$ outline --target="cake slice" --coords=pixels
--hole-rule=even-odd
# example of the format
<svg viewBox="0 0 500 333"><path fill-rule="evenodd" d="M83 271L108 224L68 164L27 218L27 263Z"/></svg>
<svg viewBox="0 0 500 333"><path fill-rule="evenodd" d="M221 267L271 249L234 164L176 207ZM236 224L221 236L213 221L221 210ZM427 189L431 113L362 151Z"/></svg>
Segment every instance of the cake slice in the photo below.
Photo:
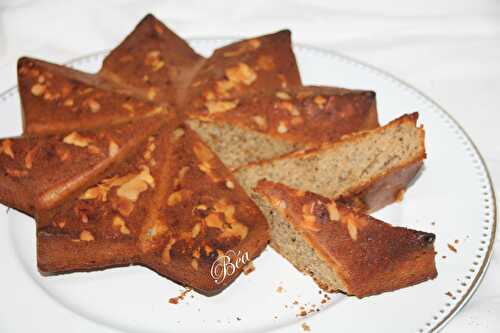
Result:
<svg viewBox="0 0 500 333"><path fill-rule="evenodd" d="M243 266L259 254L269 241L267 222L258 208L216 156L189 127L174 127L167 125L156 134L151 136L138 154L134 155L116 171L109 174L96 185L81 192L78 197L53 210L39 212L37 219L37 253L39 270L44 273L58 273L82 270L86 271L133 264L143 265L175 281L209 295L222 290L239 275Z"/></svg>
<svg viewBox="0 0 500 333"><path fill-rule="evenodd" d="M288 260L299 270L313 277L321 288L328 291L336 290L361 298L367 296L395 290L416 284L436 277L434 242L435 238L434 234L393 226L359 212L343 204L309 192L299 191L277 183L261 180L255 190L269 206L268 220L270 224L271 246Z"/></svg>
<svg viewBox="0 0 500 333"><path fill-rule="evenodd" d="M402 198L404 192L421 167L426 156L425 147L425 133L423 128L415 126L419 114L413 113L399 118L382 127L367 131L346 135L341 141L318 148L293 153L274 159L253 163L235 170L235 176L248 193L253 196L252 190L260 179L266 179L287 185L294 188L319 194L337 200L341 200L365 211L373 211Z"/></svg>
<svg viewBox="0 0 500 333"><path fill-rule="evenodd" d="M0 202L32 215L36 209L47 209L57 205L80 188L89 185L109 168L115 166L119 163L142 142L148 137L148 132L158 129L161 123L169 118L150 117L134 122L92 130L82 131L75 131L39 137L34 136L9 138L0 140Z"/></svg>
<svg viewBox="0 0 500 333"><path fill-rule="evenodd" d="M133 97L133 93L101 79L94 75L75 70L67 67L29 58L21 58L18 62L18 75L19 91L23 115L24 134L38 134L57 133L74 130L84 130L106 125L123 123L141 117L147 117L170 112L170 107L165 104L156 104Z"/></svg>
<svg viewBox="0 0 500 333"><path fill-rule="evenodd" d="M189 114L190 118L188 122L228 166L234 168L249 163L277 157L296 150L308 147L315 147L334 142L346 134L378 127L375 93L368 91L358 91L327 87L308 86L296 88L278 89L239 98L233 108L214 112L210 108L200 109ZM216 95L215 98L223 98L223 95Z"/></svg>
<svg viewBox="0 0 500 333"><path fill-rule="evenodd" d="M179 91L186 88L195 73L204 61L203 57L199 55L182 39L152 15L148 14L126 38L118 47L111 51L104 61L99 76L135 91L147 99L162 102L166 101L172 104L176 104Z"/></svg>

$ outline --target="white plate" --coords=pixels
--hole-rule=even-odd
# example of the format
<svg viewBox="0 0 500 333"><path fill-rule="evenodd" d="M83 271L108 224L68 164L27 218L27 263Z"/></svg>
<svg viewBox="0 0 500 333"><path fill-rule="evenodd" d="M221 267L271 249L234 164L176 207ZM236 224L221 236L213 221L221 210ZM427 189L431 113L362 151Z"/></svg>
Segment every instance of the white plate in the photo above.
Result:
<svg viewBox="0 0 500 333"><path fill-rule="evenodd" d="M421 123L425 124L428 156L423 172L416 183L408 190L402 203L392 205L377 213L377 217L394 224L431 232L437 235L436 243L438 278L409 288L360 300L333 294L329 302L321 304L323 297L311 279L300 274L286 261L268 248L255 262L256 272L242 276L222 294L210 298L191 292L177 305L169 304L169 298L179 295L182 288L143 267L128 267L89 273L78 273L47 277L40 276L36 268L35 227L32 219L12 210L7 213L1 212L0 243L2 278L0 285L0 332L62 330L104 332L118 331L133 332L217 332L300 332L308 325L312 332L337 331L426 332L441 329L471 296L479 284L489 262L495 230L494 194L485 166L478 152L459 125L440 107L410 86L379 70L337 54L297 45L295 49L304 82L308 84L322 84L376 90L380 121L384 123L405 113L419 110ZM21 120L17 89L13 88L0 96L3 128L18 125ZM87 71L95 71L99 68L104 52L74 60L70 64ZM216 47L229 41L222 40L193 40L192 45L201 53L207 55ZM304 318L299 316L301 305L307 309L321 309ZM448 243L457 248L457 253L450 251Z"/></svg>

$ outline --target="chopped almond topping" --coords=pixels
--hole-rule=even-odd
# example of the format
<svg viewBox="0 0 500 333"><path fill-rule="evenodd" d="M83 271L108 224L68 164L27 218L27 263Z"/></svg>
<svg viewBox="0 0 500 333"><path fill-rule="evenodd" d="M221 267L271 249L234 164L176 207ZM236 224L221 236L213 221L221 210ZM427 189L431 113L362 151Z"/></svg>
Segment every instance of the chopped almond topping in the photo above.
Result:
<svg viewBox="0 0 500 333"><path fill-rule="evenodd" d="M286 100L290 100L291 98L291 97L288 93L281 91L280 91L275 94L279 99Z"/></svg>
<svg viewBox="0 0 500 333"><path fill-rule="evenodd" d="M134 110L134 106L130 103L126 103L128 102L122 104L122 108L130 112L133 112Z"/></svg>
<svg viewBox="0 0 500 333"><path fill-rule="evenodd" d="M191 263L191 267L192 266L194 270L198 270L198 261L196 259L192 259Z"/></svg>
<svg viewBox="0 0 500 333"><path fill-rule="evenodd" d="M148 100L152 100L151 101L155 99L157 95L157 89L152 87L148 89L147 96Z"/></svg>
<svg viewBox="0 0 500 333"><path fill-rule="evenodd" d="M99 111L101 106L100 105L95 99L89 99L87 102L87 104L91 112L95 113Z"/></svg>
<svg viewBox="0 0 500 333"><path fill-rule="evenodd" d="M327 100L326 98L320 95L319 95L314 98L314 102L318 107L323 108L324 108L325 104L326 104Z"/></svg>
<svg viewBox="0 0 500 333"><path fill-rule="evenodd" d="M85 230L80 233L80 240L85 241L93 241L95 239L91 232Z"/></svg>
<svg viewBox="0 0 500 333"><path fill-rule="evenodd" d="M234 82L229 80L221 80L216 82L216 90L219 96L223 98L228 97L230 97L229 96L228 92L232 89L234 88Z"/></svg>
<svg viewBox="0 0 500 333"><path fill-rule="evenodd" d="M117 143L112 140L110 140L109 145L108 152L109 156L113 157L114 155L115 157L119 150L119 147Z"/></svg>
<svg viewBox="0 0 500 333"><path fill-rule="evenodd" d="M238 237L243 241L246 237L248 233L248 227L241 223L237 222L232 224L231 223L230 227L225 228L223 232L222 232L220 236L221 238Z"/></svg>
<svg viewBox="0 0 500 333"><path fill-rule="evenodd" d="M230 189L234 189L235 187L234 182L230 181L232 180L227 180L225 183L226 187Z"/></svg>
<svg viewBox="0 0 500 333"><path fill-rule="evenodd" d="M116 215L117 216L114 216L112 221L113 227L119 228L120 232L123 234L130 234L130 230L128 229L124 220L120 216Z"/></svg>
<svg viewBox="0 0 500 333"><path fill-rule="evenodd" d="M223 228L223 222L222 220L217 213L210 213L205 219L206 224L208 227L217 228L222 230Z"/></svg>
<svg viewBox="0 0 500 333"><path fill-rule="evenodd" d="M12 141L9 139L5 139L4 141L3 139L0 149L0 153L4 154L8 156L13 159L14 158L14 154L12 148Z"/></svg>
<svg viewBox="0 0 500 333"><path fill-rule="evenodd" d="M83 136L76 132L73 132L63 138L63 142L67 144L74 145L83 148L88 146L92 141L91 139Z"/></svg>
<svg viewBox="0 0 500 333"><path fill-rule="evenodd" d="M252 117L253 120L261 130L266 130L267 128L267 121L265 117L258 115Z"/></svg>
<svg viewBox="0 0 500 333"><path fill-rule="evenodd" d="M31 93L35 96L40 96L45 93L46 89L46 86L41 84L36 83L38 84L33 85L31 89Z"/></svg>
<svg viewBox="0 0 500 333"><path fill-rule="evenodd" d="M121 197L129 200L135 202L140 194L148 189L148 187L155 188L155 183L154 178L151 176L149 167L143 166L140 168L142 169L140 173L119 187L115 194Z"/></svg>
<svg viewBox="0 0 500 333"><path fill-rule="evenodd" d="M65 100L63 104L64 104L64 106L70 107L74 105L74 100L70 98L69 98Z"/></svg>
<svg viewBox="0 0 500 333"><path fill-rule="evenodd" d="M235 108L238 104L238 102L236 101L208 101L204 104L210 114L226 112L231 110Z"/></svg>
<svg viewBox="0 0 500 333"><path fill-rule="evenodd" d="M201 230L201 223L196 223L192 229L192 238L196 238L200 232Z"/></svg>
<svg viewBox="0 0 500 333"><path fill-rule="evenodd" d="M246 85L250 85L257 79L257 75L253 69L244 63L238 63L238 65L233 67L227 68L225 71L227 78L235 83L242 83Z"/></svg>
<svg viewBox="0 0 500 333"><path fill-rule="evenodd" d="M330 220L333 221L339 221L340 219L340 215L335 203L335 202L331 201L333 202L327 204L326 206L328 211Z"/></svg>
<svg viewBox="0 0 500 333"><path fill-rule="evenodd" d="M357 236L358 232L356 225L349 220L348 219L347 226L348 232L352 240L356 241L357 240Z"/></svg>
<svg viewBox="0 0 500 333"><path fill-rule="evenodd" d="M257 65L259 68L260 69L267 71L273 70L275 67L274 61L272 57L268 55L261 55L257 60Z"/></svg>
<svg viewBox="0 0 500 333"><path fill-rule="evenodd" d="M173 142L175 142L183 136L184 136L185 132L184 129L183 129L179 127L174 130L172 134L172 138Z"/></svg>
<svg viewBox="0 0 500 333"><path fill-rule="evenodd" d="M284 133L288 132L288 129L285 122L281 121L280 121L278 126L277 128L277 132L281 134L285 134Z"/></svg>
<svg viewBox="0 0 500 333"><path fill-rule="evenodd" d="M172 193L167 200L167 204L170 206L172 206L176 205L181 202L187 197L189 197L192 193L192 192L188 190L183 189Z"/></svg>

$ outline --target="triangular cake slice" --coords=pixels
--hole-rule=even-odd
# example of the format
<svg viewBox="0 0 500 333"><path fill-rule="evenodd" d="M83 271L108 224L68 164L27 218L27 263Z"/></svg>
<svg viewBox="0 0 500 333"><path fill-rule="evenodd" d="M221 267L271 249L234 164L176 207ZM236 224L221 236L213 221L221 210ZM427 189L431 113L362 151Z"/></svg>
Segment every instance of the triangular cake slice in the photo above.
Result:
<svg viewBox="0 0 500 333"><path fill-rule="evenodd" d="M382 127L367 131L347 135L337 142L323 147L296 152L274 159L250 164L242 167L235 171L235 176L248 193L253 196L252 190L260 179L266 179L287 185L294 188L319 194L336 200L340 199L365 211L373 211L402 198L404 192L419 170L426 156L425 147L425 133L423 128L416 125L418 114L414 113L399 118Z"/></svg>
<svg viewBox="0 0 500 333"><path fill-rule="evenodd" d="M123 161L126 156L148 137L148 132L158 129L161 123L169 119L166 117L150 117L133 123L129 123L92 130L82 131L75 131L39 137L22 137L8 138L0 140L0 202L32 215L36 208L45 209L54 207L60 203L77 190L89 185L108 169Z"/></svg>
<svg viewBox="0 0 500 333"><path fill-rule="evenodd" d="M188 122L231 169L249 163L276 157L307 147L316 147L339 140L343 135L378 127L375 93L368 91L356 91L330 87L309 86L297 88L278 89L239 98L234 108L216 111L207 108L191 113ZM215 100L224 98L223 94L215 92Z"/></svg>
<svg viewBox="0 0 500 333"><path fill-rule="evenodd" d="M275 33L243 40L230 44L215 50L199 69L185 92L186 112L196 114L201 110L208 108L213 111L227 109L238 102L238 97L247 96L254 93L282 88L301 87L300 75L291 44L291 34L289 30L283 30Z"/></svg>
<svg viewBox="0 0 500 333"><path fill-rule="evenodd" d="M158 101L165 101L175 104L180 90L185 88L204 59L199 55L182 39L149 13L126 38L126 39L105 58L99 76L136 91L149 100Z"/></svg>
<svg viewBox="0 0 500 333"><path fill-rule="evenodd" d="M116 85L100 79L94 75L75 70L67 67L29 58L21 58L18 63L18 80L23 116L24 134L34 134L55 133L73 130L83 130L100 126L127 122L133 119L167 113L172 110L165 104L156 104L131 96L132 92L120 89Z"/></svg>
<svg viewBox="0 0 500 333"><path fill-rule="evenodd" d="M52 273L101 269L115 266L137 264L146 266L166 277L207 294L213 294L223 289L240 274L242 267L259 254L269 241L267 222L258 208L215 155L199 138L195 132L184 126L174 128L166 125L155 135L151 136L140 152L125 163L118 170L102 179L98 185L82 191L79 197L54 210L40 213L37 219L38 265L41 272Z"/></svg>
<svg viewBox="0 0 500 333"><path fill-rule="evenodd" d="M271 246L287 259L299 270L313 277L320 287L329 291L338 290L350 295L362 297L407 287L436 277L434 242L435 238L434 234L393 226L357 211L343 204L309 192L299 191L277 183L261 180L257 186L256 191L273 210L270 218Z"/></svg>

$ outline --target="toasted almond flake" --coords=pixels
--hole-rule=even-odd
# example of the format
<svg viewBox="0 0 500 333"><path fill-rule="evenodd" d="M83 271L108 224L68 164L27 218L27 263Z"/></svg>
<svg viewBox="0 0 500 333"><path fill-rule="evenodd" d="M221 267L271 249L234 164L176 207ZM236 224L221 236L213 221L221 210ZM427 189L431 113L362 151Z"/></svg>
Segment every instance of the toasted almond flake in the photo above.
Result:
<svg viewBox="0 0 500 333"><path fill-rule="evenodd" d="M118 145L115 141L111 140L110 140L108 149L108 153L110 157L116 156L119 150L119 146Z"/></svg>
<svg viewBox="0 0 500 333"><path fill-rule="evenodd" d="M192 238L196 238L199 234L201 230L201 223L196 223L192 229Z"/></svg>
<svg viewBox="0 0 500 333"><path fill-rule="evenodd" d="M155 62L152 66L152 70L155 72L159 70L165 66L165 65L164 61L158 60L160 61Z"/></svg>
<svg viewBox="0 0 500 333"><path fill-rule="evenodd" d="M238 102L236 101L213 101L209 100L204 104L210 114L226 112L231 110L235 108L238 104Z"/></svg>
<svg viewBox="0 0 500 333"><path fill-rule="evenodd" d="M396 201L398 202L402 202L404 198L405 191L406 190L402 189L400 190L399 190L396 196Z"/></svg>
<svg viewBox="0 0 500 333"><path fill-rule="evenodd" d="M157 94L157 89L156 89L152 87L151 89L150 87L147 93L147 96L148 100L154 100L156 98Z"/></svg>
<svg viewBox="0 0 500 333"><path fill-rule="evenodd" d="M202 162L210 162L214 157L214 155L208 147L204 144L200 142L196 142L193 146L193 150L197 158Z"/></svg>
<svg viewBox="0 0 500 333"><path fill-rule="evenodd" d="M216 89L217 93L220 97L224 98L229 96L228 92L232 89L234 88L234 82L229 80L221 80L216 82Z"/></svg>
<svg viewBox="0 0 500 333"><path fill-rule="evenodd" d="M198 261L196 259L192 259L191 263L191 267L192 266L194 270L198 270Z"/></svg>
<svg viewBox="0 0 500 333"><path fill-rule="evenodd" d="M124 219L117 215L115 215L112 220L113 227L119 228L120 232L123 234L130 234L130 230L128 229L124 220Z"/></svg>
<svg viewBox="0 0 500 333"><path fill-rule="evenodd" d="M319 95L314 98L314 102L318 107L323 108L325 105L327 101L326 98L320 95Z"/></svg>
<svg viewBox="0 0 500 333"><path fill-rule="evenodd" d="M154 178L151 176L149 167L142 165L140 173L120 186L116 192L118 196L129 200L135 202L138 198L141 193L145 191L149 188L155 188L155 183Z"/></svg>
<svg viewBox="0 0 500 333"><path fill-rule="evenodd" d="M35 96L40 96L44 94L46 90L46 86L38 83L34 85L33 85L31 89L31 93Z"/></svg>
<svg viewBox="0 0 500 333"><path fill-rule="evenodd" d="M65 100L63 104L64 104L64 106L70 107L74 105L74 100L70 98L69 98Z"/></svg>
<svg viewBox="0 0 500 333"><path fill-rule="evenodd" d="M288 129L285 122L281 121L280 122L277 128L277 132L281 134L287 133Z"/></svg>
<svg viewBox="0 0 500 333"><path fill-rule="evenodd" d="M182 201L183 200L183 196L184 190L178 190L180 191L173 192L169 197L167 200L167 204L170 206L172 206L176 205Z"/></svg>
<svg viewBox="0 0 500 333"><path fill-rule="evenodd" d="M183 136L184 136L185 133L184 129L179 127L174 130L172 134L172 138L173 142L175 142Z"/></svg>
<svg viewBox="0 0 500 333"><path fill-rule="evenodd" d="M93 241L95 239L91 232L85 230L80 233L80 240L85 241Z"/></svg>
<svg viewBox="0 0 500 333"><path fill-rule="evenodd" d="M274 59L271 56L267 55L261 55L257 60L257 64L258 68L263 70L268 71L273 70L275 67Z"/></svg>
<svg viewBox="0 0 500 333"><path fill-rule="evenodd" d="M329 214L329 219L332 221L339 221L340 219L340 215L336 205L335 202L331 201L333 202L327 204L326 206Z"/></svg>
<svg viewBox="0 0 500 333"><path fill-rule="evenodd" d="M246 64L240 62L237 66L226 68L225 73L227 78L235 83L242 83L246 85L250 85L257 79L257 75L253 69Z"/></svg>
<svg viewBox="0 0 500 333"><path fill-rule="evenodd" d="M25 167L28 169L32 169L33 163L33 159L35 152L36 154L37 149L36 147L27 152L27 153L25 156Z"/></svg>
<svg viewBox="0 0 500 333"><path fill-rule="evenodd" d="M217 213L210 213L205 219L206 224L208 227L221 229L222 231L223 227L223 222L222 220Z"/></svg>
<svg viewBox="0 0 500 333"><path fill-rule="evenodd" d="M358 231L356 225L349 219L347 222L347 226L348 232L352 240L356 241L357 239Z"/></svg>
<svg viewBox="0 0 500 333"><path fill-rule="evenodd" d="M280 91L275 94L279 99L286 100L290 100L291 98L291 97L288 93L281 91Z"/></svg>
<svg viewBox="0 0 500 333"><path fill-rule="evenodd" d="M226 180L225 184L227 188L232 189L236 188L235 187L234 181L233 183L231 180Z"/></svg>
<svg viewBox="0 0 500 333"><path fill-rule="evenodd" d="M88 146L92 141L90 138L85 137L81 135L77 132L73 132L63 138L63 142L67 144L68 144L83 148Z"/></svg>
<svg viewBox="0 0 500 333"><path fill-rule="evenodd" d="M14 158L14 154L12 148L12 140L8 139L6 139L2 141L2 144L0 148L0 152L8 156L13 159Z"/></svg>
<svg viewBox="0 0 500 333"><path fill-rule="evenodd" d="M261 130L266 130L267 128L267 121L265 117L258 115L252 117L253 120Z"/></svg>
<svg viewBox="0 0 500 333"><path fill-rule="evenodd" d="M95 113L99 111L101 107L101 105L94 99L89 99L87 102L89 108L91 112Z"/></svg>
<svg viewBox="0 0 500 333"><path fill-rule="evenodd" d="M57 223L57 226L62 229L63 228L65 227L66 223L65 221L61 221Z"/></svg>
<svg viewBox="0 0 500 333"><path fill-rule="evenodd" d="M126 102L121 105L123 109L124 108L126 110L130 112L134 111L134 106L130 103Z"/></svg>
<svg viewBox="0 0 500 333"><path fill-rule="evenodd" d="M230 227L225 228L223 232L220 235L221 238L239 237L242 241L243 240L247 237L248 233L248 227L240 222L236 222L232 224L231 223Z"/></svg>

